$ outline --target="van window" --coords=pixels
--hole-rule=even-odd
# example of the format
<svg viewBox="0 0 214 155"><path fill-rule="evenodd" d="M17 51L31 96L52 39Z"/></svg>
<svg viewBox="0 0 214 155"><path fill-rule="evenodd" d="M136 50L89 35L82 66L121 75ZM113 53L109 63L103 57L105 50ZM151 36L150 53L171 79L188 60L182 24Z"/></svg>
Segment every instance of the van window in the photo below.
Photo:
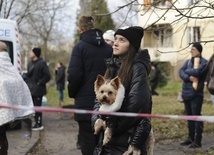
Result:
<svg viewBox="0 0 214 155"><path fill-rule="evenodd" d="M7 46L7 51L11 59L11 62L14 63L13 60L13 55L14 57L13 53L14 55L13 50L13 43L12 42L0 40L0 41L4 42Z"/></svg>

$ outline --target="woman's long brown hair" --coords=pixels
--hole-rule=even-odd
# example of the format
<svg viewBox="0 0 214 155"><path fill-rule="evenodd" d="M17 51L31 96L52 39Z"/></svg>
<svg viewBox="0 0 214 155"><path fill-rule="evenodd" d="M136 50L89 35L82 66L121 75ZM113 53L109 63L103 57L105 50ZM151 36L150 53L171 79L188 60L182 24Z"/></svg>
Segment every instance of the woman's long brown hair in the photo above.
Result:
<svg viewBox="0 0 214 155"><path fill-rule="evenodd" d="M130 84L132 76L132 69L134 58L137 52L135 48L130 44L126 58L122 59L122 62L120 67L117 73L117 74L120 78L122 83L126 89L129 89ZM110 77L110 73L109 69L107 69L105 74L105 78L109 78ZM114 54L113 57L115 57Z"/></svg>

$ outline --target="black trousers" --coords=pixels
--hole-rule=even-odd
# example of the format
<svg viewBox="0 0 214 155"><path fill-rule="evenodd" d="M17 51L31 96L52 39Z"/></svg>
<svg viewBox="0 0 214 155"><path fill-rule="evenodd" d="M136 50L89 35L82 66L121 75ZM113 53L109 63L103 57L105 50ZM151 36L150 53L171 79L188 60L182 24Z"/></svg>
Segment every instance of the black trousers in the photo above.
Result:
<svg viewBox="0 0 214 155"><path fill-rule="evenodd" d="M193 141L198 145L201 145L202 136L203 130L203 122L199 121L193 121L189 120L188 123L188 138ZM186 115L190 116L192 115L201 116L201 113L203 101L203 96L197 96L191 100L187 101L184 101L185 111Z"/></svg>
<svg viewBox="0 0 214 155"><path fill-rule="evenodd" d="M158 93L156 91L157 85L158 87L158 82L151 82L150 85L151 85L151 89L152 95L158 95Z"/></svg>
<svg viewBox="0 0 214 155"><path fill-rule="evenodd" d="M32 96L32 98L34 106L41 106L42 104L42 96ZM40 127L42 124L42 113L40 112L35 112L35 118L34 116L36 124L38 124Z"/></svg>
<svg viewBox="0 0 214 155"><path fill-rule="evenodd" d="M90 121L83 121L85 122L80 121L78 122L79 126L79 142L81 149L80 147L82 154L83 155L93 155L94 149L97 143L96 137L93 133L91 123Z"/></svg>
<svg viewBox="0 0 214 155"><path fill-rule="evenodd" d="M0 155L7 155L8 153L7 154L8 148L8 142L6 134L6 124L1 126L0 127Z"/></svg>
<svg viewBox="0 0 214 155"><path fill-rule="evenodd" d="M5 142L3 141L7 140L6 133L6 124L5 124L1 126L0 127L0 142Z"/></svg>

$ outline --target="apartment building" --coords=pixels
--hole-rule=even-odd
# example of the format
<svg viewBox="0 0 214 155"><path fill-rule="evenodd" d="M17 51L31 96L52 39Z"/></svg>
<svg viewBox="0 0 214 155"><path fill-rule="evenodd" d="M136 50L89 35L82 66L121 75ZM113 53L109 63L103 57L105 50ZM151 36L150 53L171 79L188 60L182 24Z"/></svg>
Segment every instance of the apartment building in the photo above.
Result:
<svg viewBox="0 0 214 155"><path fill-rule="evenodd" d="M208 60L214 52L214 12L213 6L214 2L210 0L145 0L138 0L140 5L138 15L138 19L139 25L145 28L145 34L142 43L142 48L148 48L150 53L151 59L153 61L166 62L170 62L173 67L175 68L175 72L174 76L178 76L178 72L177 72L184 60L191 57L190 51L191 43L198 41L202 42L203 47L203 51L202 55Z"/></svg>

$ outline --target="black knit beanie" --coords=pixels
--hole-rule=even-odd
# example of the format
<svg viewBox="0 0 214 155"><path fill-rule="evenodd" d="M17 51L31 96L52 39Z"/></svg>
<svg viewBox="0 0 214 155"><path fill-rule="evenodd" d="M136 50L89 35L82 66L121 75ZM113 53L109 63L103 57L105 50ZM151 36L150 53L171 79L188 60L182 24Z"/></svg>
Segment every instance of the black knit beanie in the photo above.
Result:
<svg viewBox="0 0 214 155"><path fill-rule="evenodd" d="M197 42L196 42L191 46L194 47L201 53L202 53L203 48L201 44Z"/></svg>
<svg viewBox="0 0 214 155"><path fill-rule="evenodd" d="M133 27L129 27L125 29L119 29L115 32L114 36L117 35L121 35L127 39L135 48L138 51L140 47L142 36L143 38L144 33L144 29L142 27L138 26L131 26Z"/></svg>
<svg viewBox="0 0 214 155"><path fill-rule="evenodd" d="M37 57L39 58L41 54L41 48L33 48L32 50Z"/></svg>

